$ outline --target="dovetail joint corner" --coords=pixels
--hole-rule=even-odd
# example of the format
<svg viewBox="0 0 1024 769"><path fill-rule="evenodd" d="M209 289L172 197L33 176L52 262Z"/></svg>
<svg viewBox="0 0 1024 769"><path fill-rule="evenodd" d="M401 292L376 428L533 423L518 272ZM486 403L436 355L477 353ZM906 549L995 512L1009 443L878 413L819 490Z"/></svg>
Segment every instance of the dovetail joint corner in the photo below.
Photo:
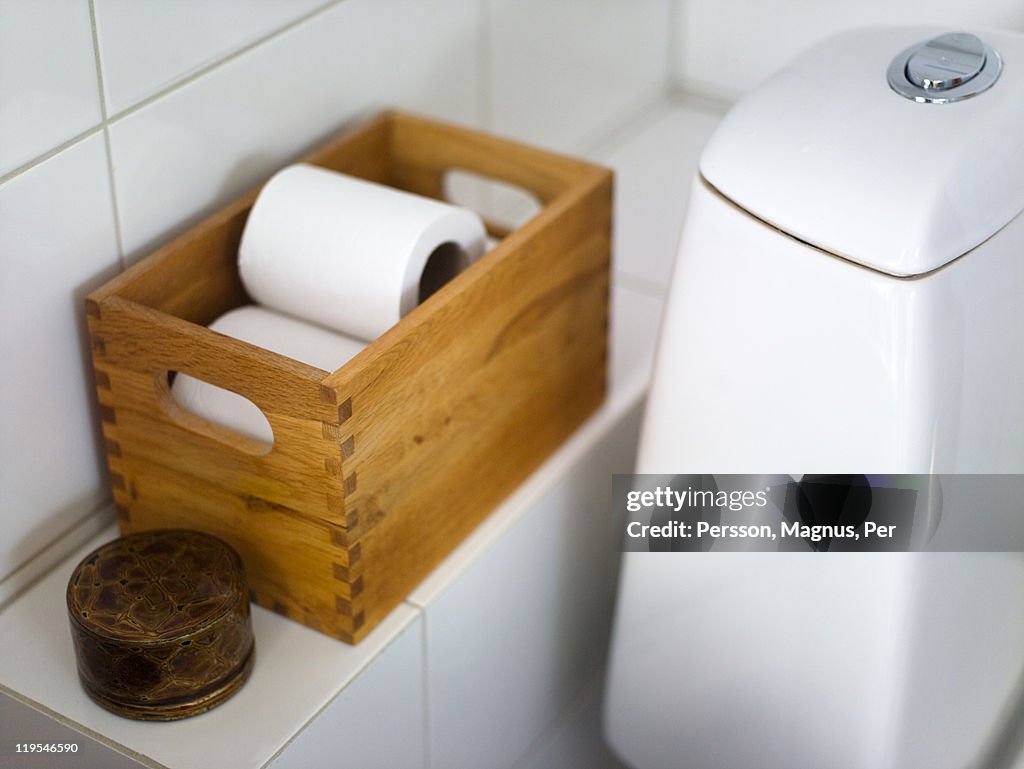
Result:
<svg viewBox="0 0 1024 769"><path fill-rule="evenodd" d="M343 459L348 459L353 455L355 446L354 435L350 436L341 443L341 455Z"/></svg>
<svg viewBox="0 0 1024 769"><path fill-rule="evenodd" d="M353 411L351 398L348 398L338 406L338 411L339 423L343 423L352 416Z"/></svg>
<svg viewBox="0 0 1024 769"><path fill-rule="evenodd" d="M344 515L345 509L345 502L343 496L327 493L326 496L326 506L329 514L339 516Z"/></svg>
<svg viewBox="0 0 1024 769"><path fill-rule="evenodd" d="M322 402L333 405L337 403L337 393L333 388L320 384L320 397Z"/></svg>

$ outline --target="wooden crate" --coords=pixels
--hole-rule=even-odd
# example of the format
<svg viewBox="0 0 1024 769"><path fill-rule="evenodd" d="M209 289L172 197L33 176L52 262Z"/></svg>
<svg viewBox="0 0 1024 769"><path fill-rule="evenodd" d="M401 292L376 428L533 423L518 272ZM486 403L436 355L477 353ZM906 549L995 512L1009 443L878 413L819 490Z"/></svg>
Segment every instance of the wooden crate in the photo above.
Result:
<svg viewBox="0 0 1024 769"><path fill-rule="evenodd" d="M521 186L538 196L543 210L337 371L327 372L208 330L205 325L232 308L248 303L235 266L238 243L256 190L240 198L94 292L86 299L96 384L116 508L123 533L167 526L211 532L234 545L245 560L255 602L341 640L355 643L387 615L466 535L600 404L605 393L612 191L611 171L481 133L398 113L385 113L307 156L306 162L439 198L446 170L461 169ZM271 449L179 408L169 391L168 372L182 372L242 394L261 408L275 432Z"/></svg>

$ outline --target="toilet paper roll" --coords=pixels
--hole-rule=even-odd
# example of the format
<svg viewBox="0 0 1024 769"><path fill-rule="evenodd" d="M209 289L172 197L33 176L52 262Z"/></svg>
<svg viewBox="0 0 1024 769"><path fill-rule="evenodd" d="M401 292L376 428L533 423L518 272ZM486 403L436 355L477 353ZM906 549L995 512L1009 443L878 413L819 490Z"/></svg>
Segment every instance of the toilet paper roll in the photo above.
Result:
<svg viewBox="0 0 1024 769"><path fill-rule="evenodd" d="M327 371L336 370L365 347L363 342L262 307L245 306L228 312L209 325L210 329ZM259 408L243 396L179 372L174 380L171 391L179 404L197 415L265 443L273 443L273 434L269 424Z"/></svg>
<svg viewBox="0 0 1024 769"><path fill-rule="evenodd" d="M302 163L281 170L264 185L249 215L239 249L239 271L244 286L255 302L323 325L369 342L378 337L437 287L484 253L486 233L480 217L468 210Z"/></svg>

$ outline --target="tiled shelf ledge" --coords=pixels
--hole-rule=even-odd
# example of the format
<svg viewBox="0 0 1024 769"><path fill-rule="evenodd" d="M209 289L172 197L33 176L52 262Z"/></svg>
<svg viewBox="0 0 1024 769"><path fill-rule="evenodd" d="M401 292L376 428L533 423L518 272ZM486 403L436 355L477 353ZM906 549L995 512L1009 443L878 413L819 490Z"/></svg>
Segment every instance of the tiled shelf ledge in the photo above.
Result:
<svg viewBox="0 0 1024 769"><path fill-rule="evenodd" d="M257 660L251 677L236 696L209 713L170 724L132 721L113 715L93 703L79 686L64 604L67 577L76 562L92 548L118 535L112 527L62 564L0 616L0 634L4 639L4 653L0 659L0 687L21 702L55 715L62 723L147 765L191 769L198 767L261 767L268 763L308 722L416 620L417 611L404 605L395 610L361 645L351 647L259 608L253 610ZM15 735L19 741L32 742L31 735Z"/></svg>
<svg viewBox="0 0 1024 769"><path fill-rule="evenodd" d="M257 607L253 608L258 657L251 679L235 697L207 714L171 724L133 722L114 716L90 702L78 684L63 602L67 576L86 551L117 535L112 527L76 552L0 613L0 692L123 755L127 763L153 767L243 769L299 765L329 739L315 732L321 715L347 706L356 693L371 706L346 710L346 735L337 735L337 762L365 766L354 756L351 736L366 731L369 746L380 745L382 765L421 765L426 752L444 753L446 748L428 730L430 706L428 654L439 653L428 644L427 622L440 599L498 545L569 476L594 459L595 447L615 444L617 433L630 432L625 441L634 441L638 409L645 393L662 302L659 296L674 256L674 241L699 150L718 117L713 112L667 103L649 114L648 120L592 154L617 169L619 182L616 206L616 256L612 298L611 387L604 405L506 500L362 643L350 647ZM400 690L399 709L376 713L373 698L387 687ZM514 750L525 750L535 725L525 725ZM619 462L632 443L611 450ZM447 754L466 757L470 754L457 746ZM11 743L29 735L3 735Z"/></svg>
<svg viewBox="0 0 1024 769"><path fill-rule="evenodd" d="M376 630L356 646L346 645L259 607L252 607L258 658L250 679L234 698L206 714L170 724L137 722L120 718L95 705L79 687L64 600L68 575L85 553L118 535L114 526L107 529L59 565L0 614L0 633L4 650L0 658L0 689L26 705L55 715L62 723L146 765L182 769L210 766L222 769L252 769L265 766L380 655L405 634L419 635L418 620L425 607L520 520L558 479L566 474L601 436L608 434L643 396L651 346L643 343L657 323L661 302L624 289L616 289L613 387L604 405L464 541Z"/></svg>

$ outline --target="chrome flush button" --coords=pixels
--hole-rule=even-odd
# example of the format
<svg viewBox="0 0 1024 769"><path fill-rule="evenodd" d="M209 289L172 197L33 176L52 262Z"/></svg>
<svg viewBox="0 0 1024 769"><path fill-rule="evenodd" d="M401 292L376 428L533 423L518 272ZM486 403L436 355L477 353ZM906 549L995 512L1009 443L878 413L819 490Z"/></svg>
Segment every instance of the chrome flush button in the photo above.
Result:
<svg viewBox="0 0 1024 769"><path fill-rule="evenodd" d="M998 53L976 36L968 33L949 33L907 49L894 59L888 69L888 82L892 89L904 97L923 103L945 103L958 101L979 94L993 85L1001 73L1002 63Z"/></svg>
<svg viewBox="0 0 1024 769"><path fill-rule="evenodd" d="M975 77L982 69L986 61L984 45L980 39L973 35L964 33L955 33L941 36L926 43L912 54L906 64L906 76L911 83L925 89L944 90L961 85Z"/></svg>

